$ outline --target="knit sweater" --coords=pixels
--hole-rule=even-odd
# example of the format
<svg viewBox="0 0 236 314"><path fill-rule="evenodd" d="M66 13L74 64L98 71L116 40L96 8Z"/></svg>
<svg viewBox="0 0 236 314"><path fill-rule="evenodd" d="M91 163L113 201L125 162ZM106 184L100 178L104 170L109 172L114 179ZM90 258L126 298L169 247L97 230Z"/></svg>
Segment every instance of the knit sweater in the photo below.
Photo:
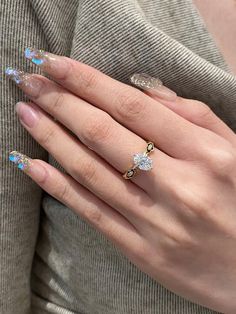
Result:
<svg viewBox="0 0 236 314"><path fill-rule="evenodd" d="M198 12L190 0L16 0L0 0L0 43L1 72L0 143L1 154L0 193L0 314L44 314L48 313L63 314L142 314L208 314L216 312L189 301L168 290L135 266L106 238L81 217L40 189L32 180L9 163L8 156L10 151L17 150L34 158L43 159L63 171L62 167L34 140L21 125L15 113L14 105L18 101L27 99L15 85L6 79L3 73L6 66L12 66L30 72L40 73L39 69L24 59L23 52L26 47L36 47L84 62L129 85L128 77L135 72L144 72L157 77L181 96L200 100L206 103L231 128L236 132L236 78L230 71Z"/></svg>

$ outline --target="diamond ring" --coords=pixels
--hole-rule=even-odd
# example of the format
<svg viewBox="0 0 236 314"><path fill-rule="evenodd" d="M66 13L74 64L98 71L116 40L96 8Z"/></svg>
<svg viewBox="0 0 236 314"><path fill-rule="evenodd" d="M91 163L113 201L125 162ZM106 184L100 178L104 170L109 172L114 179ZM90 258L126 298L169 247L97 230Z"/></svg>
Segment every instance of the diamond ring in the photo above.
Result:
<svg viewBox="0 0 236 314"><path fill-rule="evenodd" d="M133 155L133 160L134 164L133 164L132 168L128 169L123 176L126 179L130 179L136 174L137 170L138 169L142 170L147 171L151 170L153 166L153 162L151 158L148 156L154 149L154 144L151 142L147 142L147 147L145 152L143 153L137 153Z"/></svg>

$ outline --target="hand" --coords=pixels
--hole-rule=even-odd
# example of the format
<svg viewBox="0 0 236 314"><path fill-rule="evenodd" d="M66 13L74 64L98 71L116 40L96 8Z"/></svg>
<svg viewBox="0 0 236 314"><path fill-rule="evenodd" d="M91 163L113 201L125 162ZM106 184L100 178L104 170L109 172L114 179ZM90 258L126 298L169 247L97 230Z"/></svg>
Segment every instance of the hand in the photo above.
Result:
<svg viewBox="0 0 236 314"><path fill-rule="evenodd" d="M40 75L31 75L11 69L6 71L33 101L29 103L18 103L16 109L22 124L39 144L43 146L63 167L68 174L63 173L41 160L31 159L19 153L11 154L10 158L47 192L73 210L106 236L140 269L174 292L188 299L218 311L236 314L236 135L204 103L178 97L163 87L158 86L157 81L150 79L154 85L149 88L145 85L145 93L135 88L115 80L88 65L66 58L39 51L26 49L26 56L39 66L52 77L54 82ZM153 161L153 169L149 171L139 171L128 181L121 176L132 164L132 154L146 150L146 140L155 143L155 149L150 155ZM134 76L136 85L144 86L138 75Z"/></svg>

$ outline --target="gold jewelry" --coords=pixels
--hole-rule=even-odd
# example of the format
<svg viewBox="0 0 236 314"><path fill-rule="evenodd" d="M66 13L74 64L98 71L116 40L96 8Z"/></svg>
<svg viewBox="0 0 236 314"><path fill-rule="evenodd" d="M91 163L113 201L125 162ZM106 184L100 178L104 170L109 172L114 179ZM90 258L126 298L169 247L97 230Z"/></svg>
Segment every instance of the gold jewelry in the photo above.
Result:
<svg viewBox="0 0 236 314"><path fill-rule="evenodd" d="M151 158L148 156L154 149L154 143L150 142L147 142L147 144L146 151L143 153L137 153L133 155L133 159L134 163L133 166L124 173L123 176L126 179L131 179L137 173L137 169L147 171L151 170L153 166L153 162Z"/></svg>

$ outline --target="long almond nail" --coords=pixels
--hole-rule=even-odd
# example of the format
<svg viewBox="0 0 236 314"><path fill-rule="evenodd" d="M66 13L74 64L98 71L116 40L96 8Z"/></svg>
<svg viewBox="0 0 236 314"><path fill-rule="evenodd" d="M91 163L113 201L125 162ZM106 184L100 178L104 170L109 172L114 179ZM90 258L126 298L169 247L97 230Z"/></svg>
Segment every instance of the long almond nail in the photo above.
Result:
<svg viewBox="0 0 236 314"><path fill-rule="evenodd" d="M25 155L20 153L16 151L12 151L9 155L9 160L15 164L16 164L19 169L22 170L27 170L29 168L31 159Z"/></svg>
<svg viewBox="0 0 236 314"><path fill-rule="evenodd" d="M11 67L7 67L9 68L6 68L5 73L8 78L12 80L29 96L33 97L37 97L39 94L43 84L43 82L33 74L26 73L22 71L15 69Z"/></svg>
<svg viewBox="0 0 236 314"><path fill-rule="evenodd" d="M40 67L41 69L49 74L50 74L57 79L63 79L65 75L66 71L68 71L68 64L63 56L59 56L45 51L41 49L31 48L26 48L24 53L26 58L36 65Z"/></svg>
<svg viewBox="0 0 236 314"><path fill-rule="evenodd" d="M32 48L26 48L24 53L26 58L30 60L35 64L39 66L40 66L48 62L50 57L50 54L44 51L44 50Z"/></svg>
<svg viewBox="0 0 236 314"><path fill-rule="evenodd" d="M12 80L18 85L24 83L22 82L27 81L28 77L28 74L22 71L15 69L11 67L8 67L5 69L5 73L7 77L8 77Z"/></svg>
<svg viewBox="0 0 236 314"><path fill-rule="evenodd" d="M157 78L151 76L145 73L135 73L130 77L130 81L135 85L140 88L147 91L151 94L163 99L167 100L172 101L176 100L177 96L177 94L176 93L165 86L163 84L161 80Z"/></svg>
<svg viewBox="0 0 236 314"><path fill-rule="evenodd" d="M41 162L42 161L32 159L29 157L17 151L12 151L9 155L9 160L15 164L19 169L23 171L37 183L39 184L44 182L48 174L47 170L46 169Z"/></svg>
<svg viewBox="0 0 236 314"><path fill-rule="evenodd" d="M18 102L16 105L16 111L20 119L20 121L24 123L27 127L32 128L34 127L39 119L39 117L38 113L30 104L22 102Z"/></svg>

